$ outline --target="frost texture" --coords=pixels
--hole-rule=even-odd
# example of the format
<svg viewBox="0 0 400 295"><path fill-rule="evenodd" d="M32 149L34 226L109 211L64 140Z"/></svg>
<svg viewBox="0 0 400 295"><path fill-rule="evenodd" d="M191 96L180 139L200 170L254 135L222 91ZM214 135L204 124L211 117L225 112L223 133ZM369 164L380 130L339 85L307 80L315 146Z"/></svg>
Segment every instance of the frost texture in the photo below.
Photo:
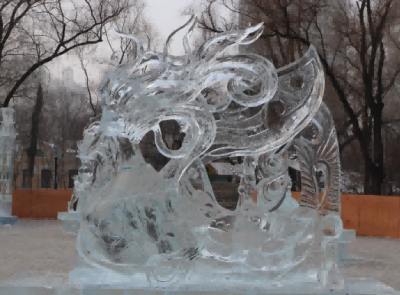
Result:
<svg viewBox="0 0 400 295"><path fill-rule="evenodd" d="M0 173L0 217L11 217L12 209L12 196L13 174L13 167L15 152L15 139L17 134L15 131L15 122L14 117L15 112L13 108L1 108L2 119L0 126L0 164L1 168Z"/></svg>
<svg viewBox="0 0 400 295"><path fill-rule="evenodd" d="M168 45L175 32L168 38L163 52L145 52L136 38L120 33L135 42L137 50L129 63L114 66L105 76L100 91L103 113L84 132L84 139L79 146L79 156L83 164L76 179L73 199L69 208L79 198L78 211L82 212L83 218L77 239L78 266L70 273L70 281L85 283L110 283L125 282L144 283L156 286L206 282L218 284L256 282L267 284L279 281L318 281L322 286L331 288L343 284L334 262L335 242L342 230L340 215L340 168L336 136L329 110L322 102L324 87L324 74L315 48L311 46L308 52L298 61L278 70L265 58L255 55L226 55L228 47L249 44L258 39L264 29L262 24L242 30L217 34L195 50L189 47L189 38L197 20L193 19L176 31L189 28L184 40L186 56L168 56ZM218 205L204 166L219 157L244 157L241 183L239 189L240 198L235 212ZM171 159L159 173L144 161L139 148L140 141L148 131L154 131L156 147L165 156ZM159 123L166 120L176 120L186 135L180 150L170 150L163 141ZM300 202L296 202L290 195L289 165L301 171L303 186ZM315 169L325 169L325 190L321 203L315 177ZM219 95L218 100L206 98L204 91L218 84L225 83L226 91Z"/></svg>

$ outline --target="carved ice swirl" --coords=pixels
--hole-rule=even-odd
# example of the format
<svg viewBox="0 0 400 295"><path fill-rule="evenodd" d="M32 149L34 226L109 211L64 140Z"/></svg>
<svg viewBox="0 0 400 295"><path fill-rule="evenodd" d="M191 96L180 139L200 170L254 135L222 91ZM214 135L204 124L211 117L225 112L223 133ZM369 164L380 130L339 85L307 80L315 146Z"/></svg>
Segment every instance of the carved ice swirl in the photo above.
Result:
<svg viewBox="0 0 400 295"><path fill-rule="evenodd" d="M193 16L188 22L169 36L162 52L145 51L136 37L119 32L121 37L130 38L135 45L129 61L123 64L115 63L103 79L99 92L103 113L84 131L84 138L79 147L79 156L83 164L75 183L74 197L69 206L79 197L78 208L83 217L77 240L78 265L70 275L70 279L77 282L99 280L112 282L133 281L136 274L143 273L150 284L180 284L190 277L219 275L229 278L233 269L244 278L250 274L266 281L273 281L289 273L297 265L304 264L319 239L314 230L319 219L318 211L322 205L333 212L338 212L340 197L335 185L329 186L323 204L319 204L314 191L303 192L300 206L290 209L284 198L291 180L287 175L289 148L294 142L304 179L311 183L313 170L307 170L314 162L310 157L326 165L335 180L340 166L335 164L335 134L328 134L332 126L320 124L325 130L321 137L322 146L311 154L301 132L312 122L319 122L326 111L324 106L319 112L324 90L324 74L315 48L311 46L306 54L298 61L278 70L266 58L252 54L228 55L227 50L231 47L250 44L258 39L263 31L263 23L246 29L216 34L196 49L191 48L189 41L197 21ZM243 178L239 190L241 198L235 211L226 210L217 203L204 165L219 157L244 156ZM137 146L148 131L154 132L156 148L171 161L158 173L146 162ZM180 150L170 150L163 140L160 121L176 120L186 135ZM168 47L173 37L179 30L187 30L183 42L185 56L169 56ZM209 101L204 92L217 86L224 84L217 101ZM291 78L304 77L299 89L292 89ZM276 111L276 103L282 107L281 113ZM252 195L258 195L257 202L252 201ZM195 260L199 265L192 271Z"/></svg>

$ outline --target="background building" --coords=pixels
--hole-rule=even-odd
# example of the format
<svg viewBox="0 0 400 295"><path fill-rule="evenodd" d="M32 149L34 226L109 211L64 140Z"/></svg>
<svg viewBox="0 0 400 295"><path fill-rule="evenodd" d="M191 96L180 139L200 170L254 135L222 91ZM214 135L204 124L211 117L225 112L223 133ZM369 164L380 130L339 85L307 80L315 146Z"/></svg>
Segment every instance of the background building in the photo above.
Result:
<svg viewBox="0 0 400 295"><path fill-rule="evenodd" d="M32 183L32 189L54 189L57 185L57 189L74 189L73 176L77 175L79 168L81 164L79 158L77 158L77 151L69 148L72 142L68 141L61 147L55 146L54 144L41 141L38 145L37 156L35 157L34 172ZM16 146L16 155L14 163L14 189L27 189L26 185L26 181L28 170L28 159L26 151L21 143L17 141Z"/></svg>

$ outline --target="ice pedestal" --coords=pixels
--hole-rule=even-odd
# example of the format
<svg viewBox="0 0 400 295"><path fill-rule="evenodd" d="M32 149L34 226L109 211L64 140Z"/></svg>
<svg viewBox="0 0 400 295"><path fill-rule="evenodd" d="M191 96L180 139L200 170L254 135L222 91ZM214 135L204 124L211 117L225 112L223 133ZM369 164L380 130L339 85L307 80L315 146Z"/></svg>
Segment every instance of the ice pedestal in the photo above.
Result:
<svg viewBox="0 0 400 295"><path fill-rule="evenodd" d="M335 243L336 243L336 250L337 254L336 257L336 261L338 264L342 264L346 262L350 258L349 247L350 243L356 240L356 231L353 229L343 229L342 233ZM284 200L281 205L280 210L288 211L289 212L293 210L299 206L298 201L291 197L291 193L292 192L288 191Z"/></svg>
<svg viewBox="0 0 400 295"><path fill-rule="evenodd" d="M0 224L6 225L4 224L14 225L18 220L19 219L15 216L11 216L12 208L12 195L3 195L5 196L0 196Z"/></svg>
<svg viewBox="0 0 400 295"><path fill-rule="evenodd" d="M350 258L349 251L349 247L350 243L356 239L356 231L353 229L344 229L341 236L339 238L336 245L337 255L337 263L340 264L344 263L344 262Z"/></svg>
<svg viewBox="0 0 400 295"><path fill-rule="evenodd" d="M63 234L67 234L76 235L78 232L81 219L81 213L79 212L59 212L58 215L58 220L62 220L62 232Z"/></svg>
<svg viewBox="0 0 400 295"><path fill-rule="evenodd" d="M0 195L0 224L6 225L4 224L14 225L18 220L17 216L12 216L12 196L11 194L9 195Z"/></svg>
<svg viewBox="0 0 400 295"><path fill-rule="evenodd" d="M397 291L381 282L369 279L346 279L344 289L337 291L328 291L321 289L320 285L313 283L296 283L281 285L277 284L271 285L264 285L260 282L249 283L246 285L239 285L232 281L213 283L208 282L192 284L188 282L178 288L173 287L145 287L133 282L121 284L106 284L74 285L68 282L68 274L44 272L28 272L13 280L0 285L0 295L248 295L252 294L265 295L326 295L330 294L343 295L400 295Z"/></svg>
<svg viewBox="0 0 400 295"><path fill-rule="evenodd" d="M0 216L0 224L5 225L13 225L17 223L18 219L18 217L14 216Z"/></svg>
<svg viewBox="0 0 400 295"><path fill-rule="evenodd" d="M14 114L15 112L13 108L1 108L0 141L0 224L8 224L12 225L16 223L18 219L16 216L12 216L12 198L13 176L15 149L15 140L17 133L15 132L14 121Z"/></svg>

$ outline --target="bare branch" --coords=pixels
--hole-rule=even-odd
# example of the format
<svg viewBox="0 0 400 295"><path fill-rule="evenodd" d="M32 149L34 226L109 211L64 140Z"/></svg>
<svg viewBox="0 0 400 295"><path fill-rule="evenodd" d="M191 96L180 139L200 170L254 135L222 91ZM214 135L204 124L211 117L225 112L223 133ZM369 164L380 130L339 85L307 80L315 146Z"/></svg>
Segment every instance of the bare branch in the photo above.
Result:
<svg viewBox="0 0 400 295"><path fill-rule="evenodd" d="M36 53L35 61L15 78L14 82L8 81L10 85L3 102L4 108L8 105L11 98L16 95L20 88L37 69L56 58L77 48L100 43L105 32L105 26L117 18L132 6L128 0L119 0L111 1L105 0L93 1L85 0L83 6L78 7L72 0L75 10L67 13L64 6L65 0L50 0L46 1L36 0L21 0L17 1L9 1L1 4L0 33L0 65L2 69L16 53L14 48L18 48L22 58ZM4 18L9 13L10 19L4 26ZM23 26L19 24L24 17L28 23ZM81 13L77 13L78 9Z"/></svg>
<svg viewBox="0 0 400 295"><path fill-rule="evenodd" d="M89 102L93 112L93 117L96 117L97 113L96 114L98 104L98 100L95 106L93 102L92 93L89 84L89 77L87 71L86 66L84 63L83 51L82 50L78 50L78 57L80 61L81 69L83 70L85 77L86 86L89 98Z"/></svg>

